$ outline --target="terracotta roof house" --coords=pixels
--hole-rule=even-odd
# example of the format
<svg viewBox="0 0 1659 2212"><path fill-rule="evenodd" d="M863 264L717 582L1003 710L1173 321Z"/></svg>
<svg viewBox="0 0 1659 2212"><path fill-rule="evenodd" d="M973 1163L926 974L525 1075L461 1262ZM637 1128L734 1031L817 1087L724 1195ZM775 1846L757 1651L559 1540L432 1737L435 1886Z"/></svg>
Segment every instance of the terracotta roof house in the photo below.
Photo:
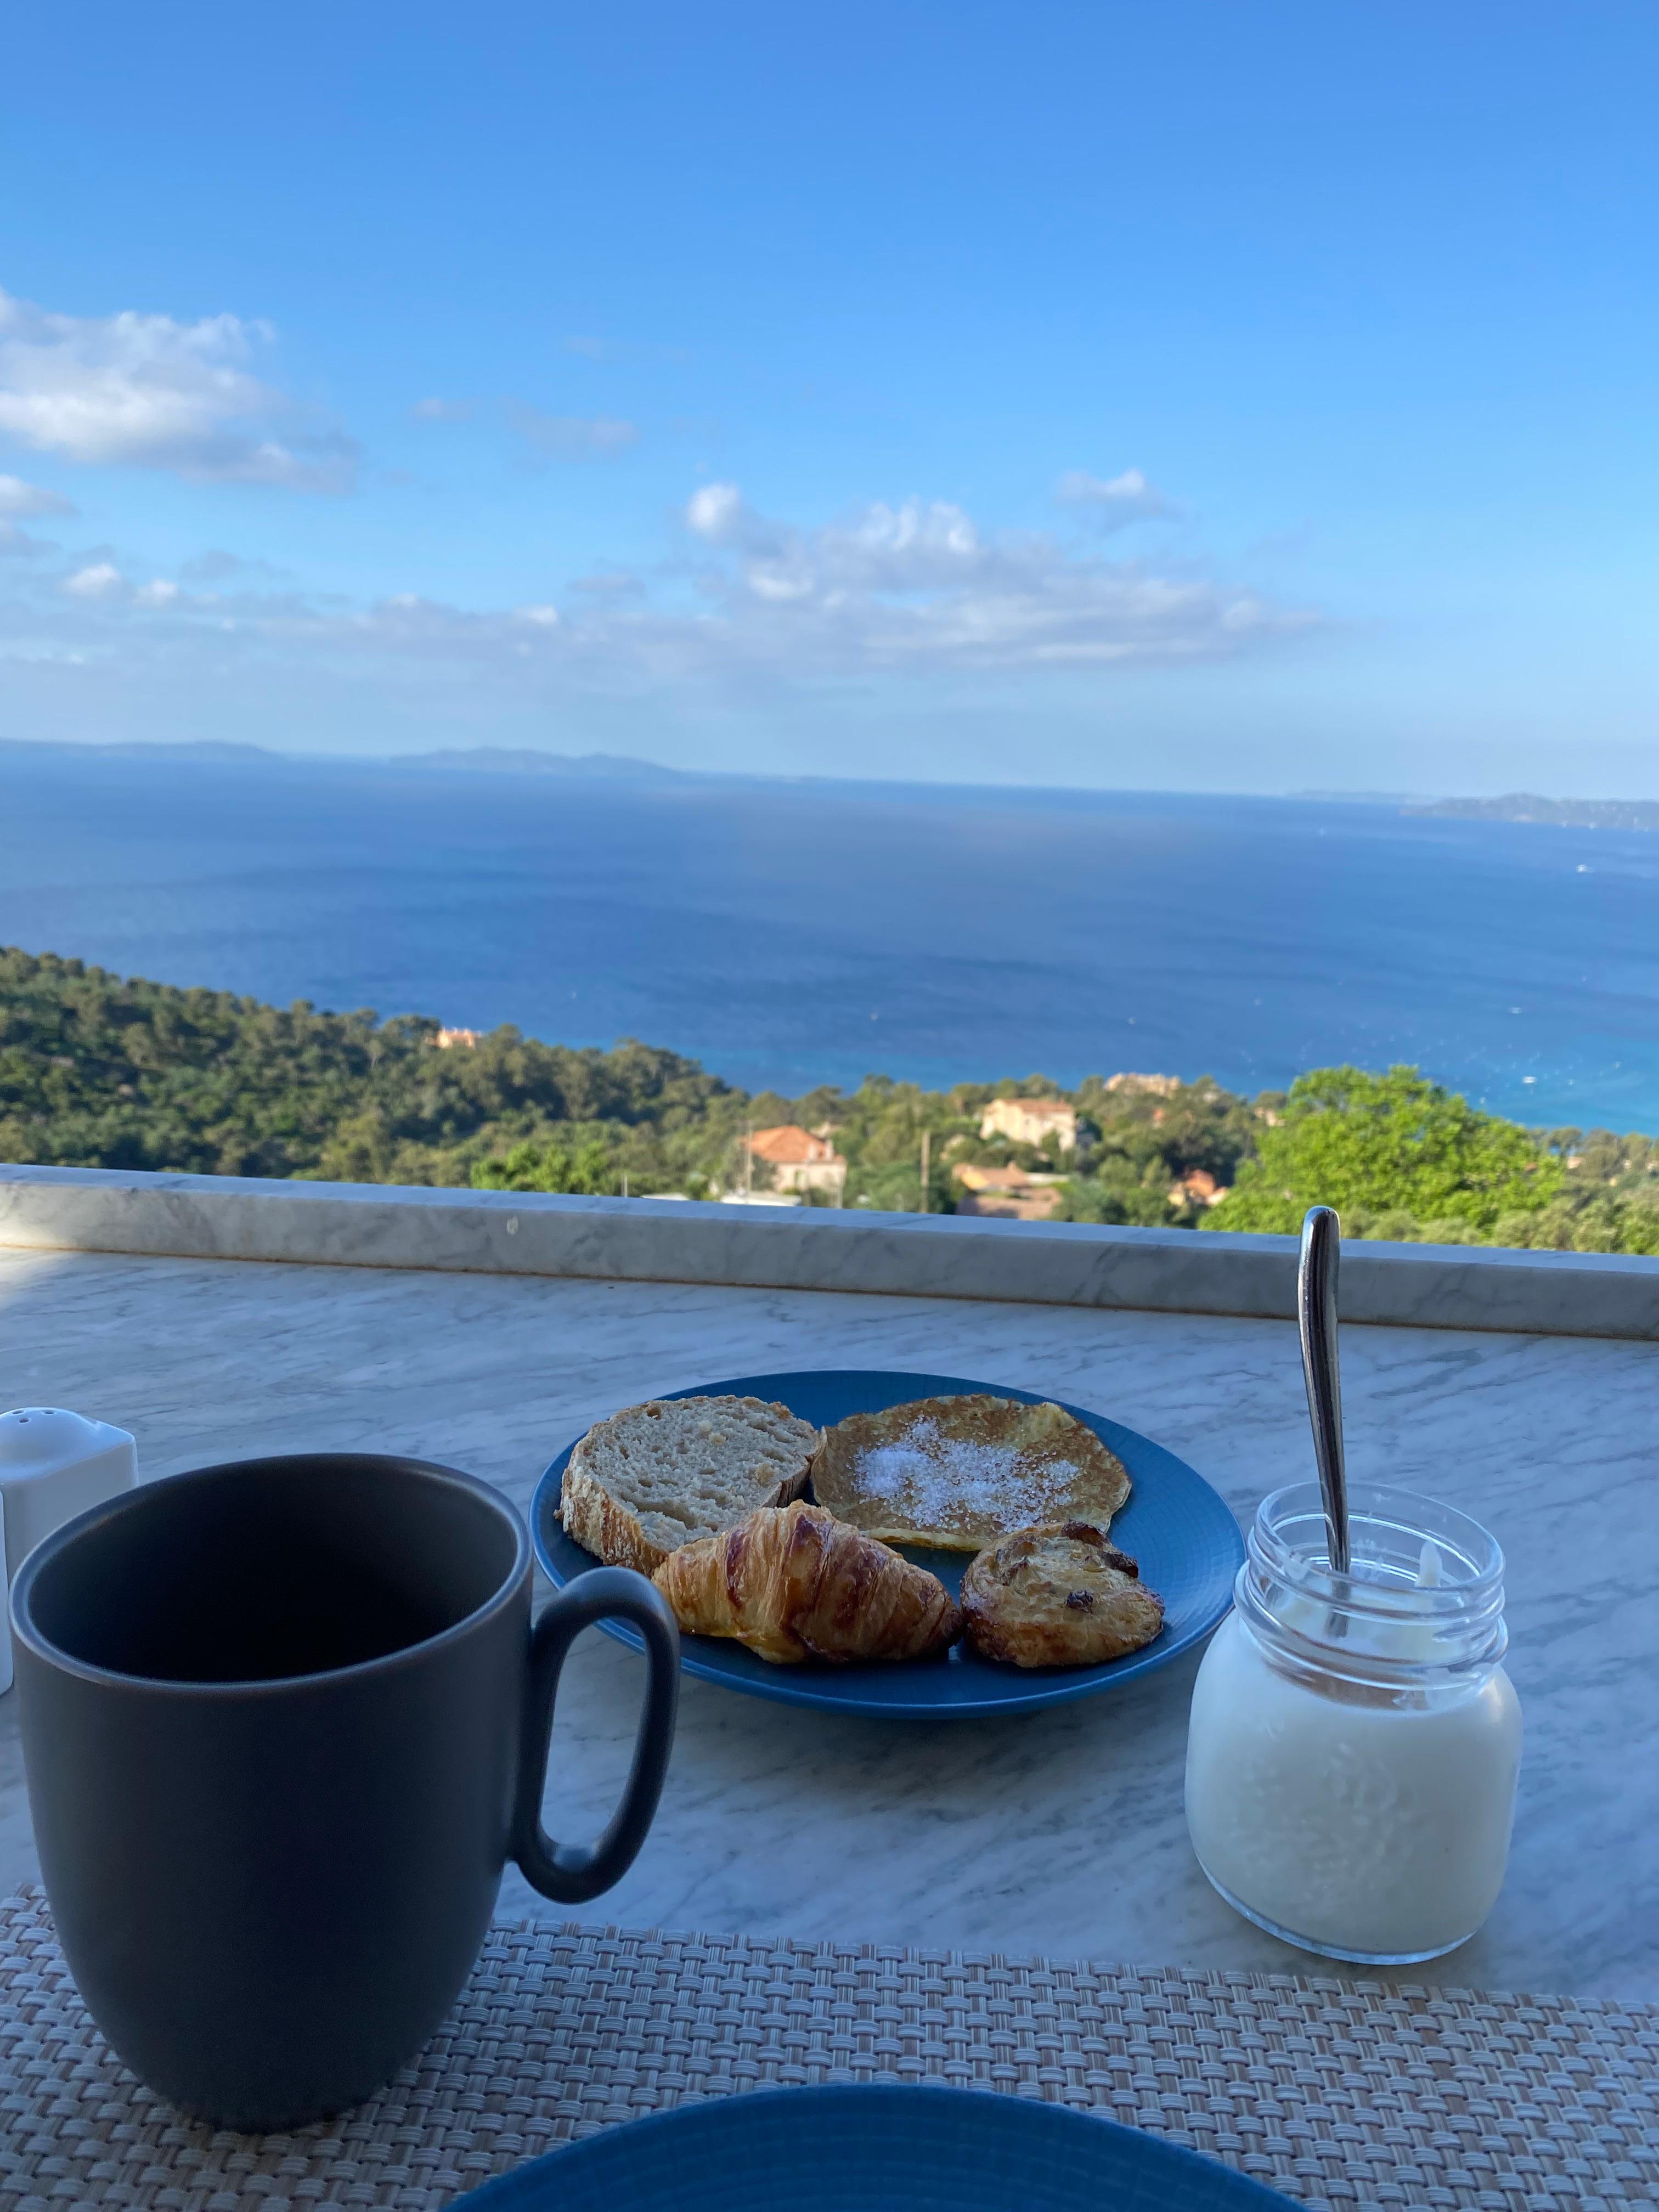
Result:
<svg viewBox="0 0 1659 2212"><path fill-rule="evenodd" d="M464 1048L470 1049L476 1048L481 1042L482 1033L471 1028L440 1026L433 1040L434 1046L440 1049Z"/></svg>
<svg viewBox="0 0 1659 2212"><path fill-rule="evenodd" d="M779 1192L815 1190L827 1193L839 1201L844 1188L848 1164L827 1139L815 1134L797 1125L783 1125L750 1132L744 1143L756 1170L766 1172L772 1188Z"/></svg>
<svg viewBox="0 0 1659 2212"><path fill-rule="evenodd" d="M990 1101L982 1112L980 1131L981 1139L1000 1135L1014 1142L1039 1146L1053 1145L1063 1151L1074 1150L1077 1140L1077 1114L1066 1101L1044 1098L999 1098Z"/></svg>

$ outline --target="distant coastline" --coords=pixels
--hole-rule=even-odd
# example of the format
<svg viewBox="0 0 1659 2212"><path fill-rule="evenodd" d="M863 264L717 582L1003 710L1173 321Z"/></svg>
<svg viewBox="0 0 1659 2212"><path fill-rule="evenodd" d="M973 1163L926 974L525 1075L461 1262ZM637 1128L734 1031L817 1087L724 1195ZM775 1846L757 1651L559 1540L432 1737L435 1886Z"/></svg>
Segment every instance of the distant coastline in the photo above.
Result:
<svg viewBox="0 0 1659 2212"><path fill-rule="evenodd" d="M900 779L846 778L816 773L679 768L641 757L596 751L574 755L535 747L468 746L387 755L295 752L248 743L208 740L77 742L0 737L0 757L98 757L161 765L263 769L295 774L380 772L496 781L514 778L577 785L762 790L769 788L924 794L941 799L972 796L1018 803L1079 798L1095 802L1146 803L1162 799L1329 805L1388 810L1403 817L1460 819L1592 830L1659 831L1659 801L1557 799L1524 792L1489 798L1434 798L1406 791L1300 789L1289 793L1163 793L1152 789L1000 783L915 783Z"/></svg>
<svg viewBox="0 0 1659 2212"><path fill-rule="evenodd" d="M1400 811L1406 816L1495 821L1579 829L1659 831L1659 802L1563 799L1553 799L1531 793L1515 793L1491 799L1449 799L1404 805Z"/></svg>
<svg viewBox="0 0 1659 2212"><path fill-rule="evenodd" d="M637 757L603 753L568 755L533 749L494 747L442 748L422 753L381 756L294 752L246 743L210 740L80 742L0 738L0 754L116 757L161 763L238 763L304 770L377 769L501 775L542 775L583 781L679 783L712 780L720 772L680 769Z"/></svg>

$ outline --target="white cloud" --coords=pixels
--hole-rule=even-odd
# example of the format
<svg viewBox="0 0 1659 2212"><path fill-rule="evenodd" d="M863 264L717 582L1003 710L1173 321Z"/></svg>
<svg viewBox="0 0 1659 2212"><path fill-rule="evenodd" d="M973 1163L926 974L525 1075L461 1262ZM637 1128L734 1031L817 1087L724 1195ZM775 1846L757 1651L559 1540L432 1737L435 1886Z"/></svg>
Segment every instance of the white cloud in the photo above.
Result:
<svg viewBox="0 0 1659 2212"><path fill-rule="evenodd" d="M1260 652L1319 626L1319 617L1194 568L1109 559L1045 534L987 530L957 503L916 499L868 504L828 524L803 528L765 517L731 483L703 485L686 503L684 556L647 573L576 580L562 595L501 607L463 607L402 591L368 605L281 587L276 575L222 555L185 566L184 579L212 577L219 587L198 592L158 578L133 590L112 557L94 548L64 574L23 579L0 610L0 653L76 653L112 667L171 668L182 686L205 667L236 682L258 668L354 670L383 683L452 689L467 712L597 694L647 696L704 685L754 692L896 679L1023 679L1059 672L1096 680L1117 669L1222 661Z"/></svg>
<svg viewBox="0 0 1659 2212"><path fill-rule="evenodd" d="M114 563L104 561L90 564L71 573L62 580L62 590L74 597L88 599L106 599L125 590L125 580Z"/></svg>
<svg viewBox="0 0 1659 2212"><path fill-rule="evenodd" d="M125 311L100 319L52 313L0 293L0 434L80 463L125 465L165 469L194 481L265 484L333 492L350 488L356 448L337 431L313 423L294 401L253 374L248 363L272 336L269 325L225 313L186 325L165 315Z"/></svg>
<svg viewBox="0 0 1659 2212"><path fill-rule="evenodd" d="M58 494L26 483L13 475L0 474L0 517L36 517L45 515L70 515L76 512L71 502Z"/></svg>
<svg viewBox="0 0 1659 2212"><path fill-rule="evenodd" d="M507 416L512 428L538 454L548 459L568 460L606 459L615 458L639 442L639 430L632 422L606 416L591 417L555 415L517 401L508 403Z"/></svg>
<svg viewBox="0 0 1659 2212"><path fill-rule="evenodd" d="M751 521L737 486L718 482L700 488L689 501L684 514L688 527L697 535L714 544L733 542L743 533L746 521Z"/></svg>
<svg viewBox="0 0 1659 2212"><path fill-rule="evenodd" d="M943 501L874 502L833 524L805 531L772 522L749 507L734 484L703 486L685 508L687 528L717 555L697 573L699 589L718 612L698 633L701 641L715 636L732 657L802 674L868 672L876 670L1016 672L1222 658L1310 624L1312 618L1197 573L1162 574L1138 562L1114 562L1068 550L1045 534L984 532L960 506Z"/></svg>
<svg viewBox="0 0 1659 2212"><path fill-rule="evenodd" d="M1131 468L1109 479L1103 479L1083 471L1069 471L1059 477L1054 495L1063 503L1089 509L1097 526L1111 530L1133 521L1171 516L1179 510L1138 468Z"/></svg>
<svg viewBox="0 0 1659 2212"><path fill-rule="evenodd" d="M447 400L439 397L428 397L416 403L410 411L415 418L421 421L446 422L466 421L473 414L473 403L466 400Z"/></svg>

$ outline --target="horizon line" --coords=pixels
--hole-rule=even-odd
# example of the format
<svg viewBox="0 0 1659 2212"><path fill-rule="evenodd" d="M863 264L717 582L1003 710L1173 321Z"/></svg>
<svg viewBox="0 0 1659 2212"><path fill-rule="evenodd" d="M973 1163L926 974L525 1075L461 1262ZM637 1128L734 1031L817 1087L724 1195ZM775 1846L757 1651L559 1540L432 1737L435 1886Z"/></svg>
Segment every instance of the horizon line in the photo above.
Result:
<svg viewBox="0 0 1659 2212"><path fill-rule="evenodd" d="M1051 793L1056 795L1235 798L1403 806L1467 798L1465 793L1376 789L1373 787L1242 788L1237 787L1064 783L1008 780L988 781L915 775L841 775L822 772L682 767L639 756L604 751L564 752L538 746L435 746L419 752L327 752L223 739L161 739L30 738L0 737L0 752L70 753L142 757L277 763L321 768L398 768L489 775L560 775L590 781L744 783L948 791ZM1565 797L1558 804L1642 804L1638 801L1580 801ZM1543 794L1508 791L1493 798L1534 798Z"/></svg>

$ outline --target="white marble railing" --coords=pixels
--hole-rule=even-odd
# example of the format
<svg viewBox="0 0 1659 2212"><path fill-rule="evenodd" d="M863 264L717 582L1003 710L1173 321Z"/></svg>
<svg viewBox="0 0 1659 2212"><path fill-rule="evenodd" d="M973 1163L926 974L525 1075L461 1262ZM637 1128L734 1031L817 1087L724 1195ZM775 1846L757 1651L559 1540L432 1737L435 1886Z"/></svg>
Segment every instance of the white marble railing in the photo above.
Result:
<svg viewBox="0 0 1659 2212"><path fill-rule="evenodd" d="M30 1249L927 1296L1285 1318L1291 1314L1297 1245L1285 1237L802 1208L757 1207L0 1165L0 1246ZM1341 1309L1350 1322L1659 1340L1659 1259L1355 1242L1344 1251Z"/></svg>

